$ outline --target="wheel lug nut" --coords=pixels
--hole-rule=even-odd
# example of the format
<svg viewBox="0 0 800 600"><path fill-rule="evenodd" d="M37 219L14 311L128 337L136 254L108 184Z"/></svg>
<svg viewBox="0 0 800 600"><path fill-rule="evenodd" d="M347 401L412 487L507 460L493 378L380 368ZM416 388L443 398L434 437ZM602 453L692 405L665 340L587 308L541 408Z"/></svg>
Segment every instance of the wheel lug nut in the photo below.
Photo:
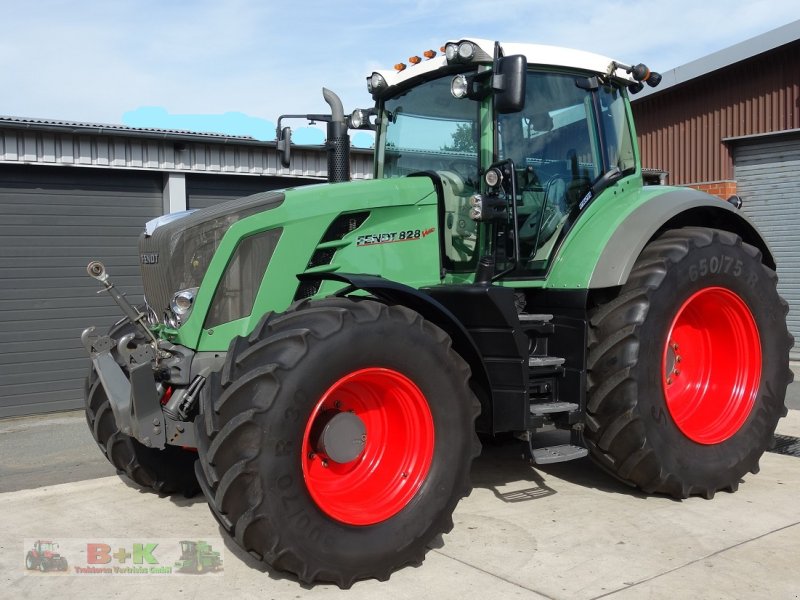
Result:
<svg viewBox="0 0 800 600"><path fill-rule="evenodd" d="M327 468L328 467L328 463L327 460L323 459L321 462L321 464L323 468Z"/></svg>
<svg viewBox="0 0 800 600"><path fill-rule="evenodd" d="M671 377L667 377L667 384L672 384L672 382L673 382Z"/></svg>
<svg viewBox="0 0 800 600"><path fill-rule="evenodd" d="M409 474L407 472L403 472L402 475L403 478L407 478Z"/></svg>
<svg viewBox="0 0 800 600"><path fill-rule="evenodd" d="M308 458L309 460L313 460L316 456L317 455L313 452L309 452L308 454Z"/></svg>
<svg viewBox="0 0 800 600"><path fill-rule="evenodd" d="M676 364L677 363L681 362L682 359L680 355L676 355L675 360Z"/></svg>
<svg viewBox="0 0 800 600"><path fill-rule="evenodd" d="M337 401L334 402L334 408L338 410L339 409L341 408L341 402L337 400Z"/></svg>

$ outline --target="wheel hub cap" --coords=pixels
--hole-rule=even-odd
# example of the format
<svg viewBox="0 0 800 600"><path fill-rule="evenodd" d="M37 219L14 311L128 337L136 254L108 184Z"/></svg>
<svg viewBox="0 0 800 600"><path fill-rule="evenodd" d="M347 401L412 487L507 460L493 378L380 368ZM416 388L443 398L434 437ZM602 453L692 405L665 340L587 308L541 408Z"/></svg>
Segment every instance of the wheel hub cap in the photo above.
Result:
<svg viewBox="0 0 800 600"><path fill-rule="evenodd" d="M319 449L333 461L342 464L350 462L359 457L364 450L366 439L366 428L363 420L353 413L347 412L341 412L334 415L324 427L318 442Z"/></svg>

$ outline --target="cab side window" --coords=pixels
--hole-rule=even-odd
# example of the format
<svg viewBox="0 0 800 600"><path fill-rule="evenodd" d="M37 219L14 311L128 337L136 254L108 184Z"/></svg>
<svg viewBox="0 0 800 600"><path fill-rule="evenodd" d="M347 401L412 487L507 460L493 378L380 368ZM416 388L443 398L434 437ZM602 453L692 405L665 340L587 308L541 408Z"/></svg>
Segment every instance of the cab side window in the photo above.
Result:
<svg viewBox="0 0 800 600"><path fill-rule="evenodd" d="M556 240L571 210L587 192L592 182L600 175L602 167L591 91L576 86L576 75L533 71L527 74L526 105L522 112L498 116L499 155L501 159L513 159L517 173L518 191L517 205L518 215L517 232L520 242L522 267L532 270L542 270L546 268Z"/></svg>

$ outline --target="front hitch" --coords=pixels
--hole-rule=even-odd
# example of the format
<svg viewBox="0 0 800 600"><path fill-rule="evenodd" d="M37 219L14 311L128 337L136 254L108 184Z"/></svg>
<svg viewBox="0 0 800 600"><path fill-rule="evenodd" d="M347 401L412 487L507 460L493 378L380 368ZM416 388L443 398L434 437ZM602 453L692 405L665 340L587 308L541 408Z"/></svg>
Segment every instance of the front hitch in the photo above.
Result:
<svg viewBox="0 0 800 600"><path fill-rule="evenodd" d="M95 327L89 327L81 334L81 341L88 352L108 398L118 429L123 433L138 440L146 446L162 449L166 446L166 429L161 405L152 367L156 354L150 344L134 344L135 334L129 333L116 341L109 336L95 334ZM128 370L128 376L123 370L111 354L115 348Z"/></svg>
<svg viewBox="0 0 800 600"><path fill-rule="evenodd" d="M96 371L105 390L118 427L121 432L138 440L146 446L164 449L166 442L166 432L159 391L154 376L154 366L158 365L159 353L158 340L144 322L146 316L130 304L111 282L107 271L100 261L91 261L87 267L87 273L103 285L103 291L108 292L132 324L150 341L139 344L135 342L136 333L128 333L117 341L106 335L102 336L95 333L95 327L90 327L82 332L81 339L90 356ZM127 375L112 354L114 349L127 370Z"/></svg>
<svg viewBox="0 0 800 600"><path fill-rule="evenodd" d="M88 274L98 280L110 294L136 329L115 339L108 335L97 335L93 326L85 329L80 338L89 355L109 401L118 429L148 447L164 449L167 444L188 447L196 447L193 425L190 420L208 375L213 371L221 369L224 355L216 354L198 357L194 351L158 339L145 323L146 316L131 305L109 280L108 274L101 262L93 261L87 267Z"/></svg>

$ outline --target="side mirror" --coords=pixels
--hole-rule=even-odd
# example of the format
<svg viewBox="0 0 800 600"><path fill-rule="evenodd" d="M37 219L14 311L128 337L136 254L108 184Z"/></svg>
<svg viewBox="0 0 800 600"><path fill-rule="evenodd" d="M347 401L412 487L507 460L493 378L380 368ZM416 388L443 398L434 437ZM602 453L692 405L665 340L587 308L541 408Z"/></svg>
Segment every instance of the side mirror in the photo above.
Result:
<svg viewBox="0 0 800 600"><path fill-rule="evenodd" d="M291 151L291 127L284 127L280 132L280 136L277 141L276 148L280 155L281 164L284 168L288 168L290 165Z"/></svg>
<svg viewBox="0 0 800 600"><path fill-rule="evenodd" d="M492 82L492 87L495 92L495 108L498 114L507 114L521 111L525 105L525 99L527 67L527 61L524 55L513 55L497 59Z"/></svg>

